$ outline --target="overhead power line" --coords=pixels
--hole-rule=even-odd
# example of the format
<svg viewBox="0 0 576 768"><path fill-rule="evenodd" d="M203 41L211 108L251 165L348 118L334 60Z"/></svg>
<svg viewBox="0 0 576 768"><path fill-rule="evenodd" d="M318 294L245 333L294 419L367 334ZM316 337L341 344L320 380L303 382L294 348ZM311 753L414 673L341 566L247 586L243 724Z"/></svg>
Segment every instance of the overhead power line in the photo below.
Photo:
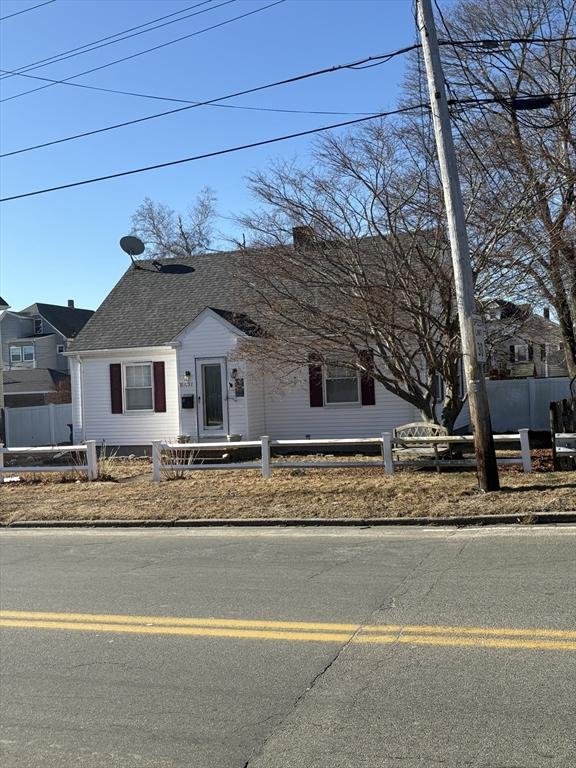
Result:
<svg viewBox="0 0 576 768"><path fill-rule="evenodd" d="M189 39L204 33L248 17L284 3L287 0L277 0L268 4L194 32L138 52L76 74L57 82L62 84L77 78L141 56L154 51L159 50L184 40ZM31 89L0 100L0 103L13 100L32 93L52 87L57 83L48 83L37 88ZM228 3L234 0L227 0Z"/></svg>
<svg viewBox="0 0 576 768"><path fill-rule="evenodd" d="M16 12L2 17L0 17L0 22L16 16L23 14L41 7L55 2L57 0L47 0L41 3Z"/></svg>
<svg viewBox="0 0 576 768"><path fill-rule="evenodd" d="M83 50L89 48L94 51L96 49L91 47L107 41L119 42L113 39L156 23L209 3L213 2L213 0L202 0L202 2L197 3L166 15L156 18L144 23L125 29L113 34L90 42L74 48L65 50L46 58L38 60L13 68L10 72L0 79L6 79L15 75L47 66L52 63L72 57L72 54L79 55L88 51ZM154 30L159 27L153 27Z"/></svg>
<svg viewBox="0 0 576 768"><path fill-rule="evenodd" d="M39 195L70 188L96 183L103 181L127 176L224 155L272 144L296 138L311 135L376 119L423 109L425 105L421 103L379 113L369 116L297 132L211 152L157 164L137 168L42 189L1 198L0 203ZM450 103L469 104L480 106L486 103L497 103L504 104L506 100L502 98L491 98L489 99L475 99L451 100ZM554 100L559 98L574 97L576 93L551 95Z"/></svg>
<svg viewBox="0 0 576 768"><path fill-rule="evenodd" d="M74 140L163 117L179 113L202 106L208 106L230 99L258 92L282 85L290 84L321 75L335 72L346 69L353 69L362 64L376 61L383 63L398 55L398 50L390 53L368 57L346 64L336 65L295 76L256 87L245 89L207 100L190 104L185 106L111 125L58 139L7 153L2 156L22 153Z"/></svg>
<svg viewBox="0 0 576 768"><path fill-rule="evenodd" d="M219 107L233 109L279 113L299 114L322 115L346 115L365 116L375 114L375 111L366 112L352 111L312 110L266 107L243 105L212 104L207 106ZM153 100L196 105L201 104L196 100L173 97L163 96L138 92L92 86L81 84L69 83L78 87L108 93L136 97ZM33 79L51 82L59 82L50 79L35 75L21 75ZM4 154L0 154L0 157L16 154L23 150L17 150L17 151ZM0 69L0 73L7 71ZM357 67L351 67L353 70Z"/></svg>
<svg viewBox="0 0 576 768"><path fill-rule="evenodd" d="M415 105L377 114L369 117L364 117L275 137L211 152L157 164L138 168L60 185L2 198L0 198L0 202L4 202L44 194L69 188L91 184L116 178L122 177L210 158L293 139L360 123L377 118L408 112L417 109L421 109L422 105Z"/></svg>

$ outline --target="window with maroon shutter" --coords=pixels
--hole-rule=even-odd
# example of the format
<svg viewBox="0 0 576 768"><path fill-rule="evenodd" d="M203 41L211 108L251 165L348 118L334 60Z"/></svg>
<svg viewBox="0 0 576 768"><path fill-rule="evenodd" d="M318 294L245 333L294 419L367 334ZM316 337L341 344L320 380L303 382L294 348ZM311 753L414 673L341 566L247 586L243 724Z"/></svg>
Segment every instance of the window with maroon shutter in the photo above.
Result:
<svg viewBox="0 0 576 768"><path fill-rule="evenodd" d="M115 414L119 414L123 413L122 382L122 377L121 364L110 364L109 368L110 376L111 413Z"/></svg>
<svg viewBox="0 0 576 768"><path fill-rule="evenodd" d="M341 363L338 361L328 361L324 368L324 376L325 400L327 405L336 405L357 404L361 403L359 383L359 373L357 369Z"/></svg>
<svg viewBox="0 0 576 768"><path fill-rule="evenodd" d="M323 370L322 366L317 360L316 356L310 355L309 374L309 389L310 407L322 407L324 403L323 400Z"/></svg>
<svg viewBox="0 0 576 768"><path fill-rule="evenodd" d="M363 406L375 405L375 382L373 377L371 374L374 365L373 358L373 354L371 350L366 350L360 353L360 360L362 365L366 368L366 372L362 372L360 384L361 386L361 401Z"/></svg>
<svg viewBox="0 0 576 768"><path fill-rule="evenodd" d="M154 412L166 412L165 372L165 365L163 361L158 361L153 363L154 391Z"/></svg>

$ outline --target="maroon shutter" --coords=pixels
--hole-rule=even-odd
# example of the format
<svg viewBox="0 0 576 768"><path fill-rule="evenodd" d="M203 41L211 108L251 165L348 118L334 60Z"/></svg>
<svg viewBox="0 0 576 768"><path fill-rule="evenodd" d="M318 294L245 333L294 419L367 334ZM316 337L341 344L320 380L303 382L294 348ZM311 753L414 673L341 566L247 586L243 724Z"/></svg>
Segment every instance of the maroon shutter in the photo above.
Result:
<svg viewBox="0 0 576 768"><path fill-rule="evenodd" d="M532 343L529 343L528 346L528 357L529 361L533 361L534 357L534 349Z"/></svg>
<svg viewBox="0 0 576 768"><path fill-rule="evenodd" d="M322 365L317 362L312 362L318 359L314 356L310 355L309 376L309 389L310 407L323 407L323 393L322 370Z"/></svg>
<svg viewBox="0 0 576 768"><path fill-rule="evenodd" d="M515 345L510 345L509 348L509 361L513 363L514 362L516 361Z"/></svg>
<svg viewBox="0 0 576 768"><path fill-rule="evenodd" d="M375 405L375 385L374 378L368 373L361 373L361 401L362 405ZM373 354L369 349L360 354L360 360L362 365L369 371L373 371Z"/></svg>
<svg viewBox="0 0 576 768"><path fill-rule="evenodd" d="M110 383L111 405L111 412L114 414L119 414L123 413L122 390L122 379L121 364L116 363L109 366L110 372Z"/></svg>
<svg viewBox="0 0 576 768"><path fill-rule="evenodd" d="M163 361L153 363L154 389L154 412L166 412L165 372L165 365Z"/></svg>

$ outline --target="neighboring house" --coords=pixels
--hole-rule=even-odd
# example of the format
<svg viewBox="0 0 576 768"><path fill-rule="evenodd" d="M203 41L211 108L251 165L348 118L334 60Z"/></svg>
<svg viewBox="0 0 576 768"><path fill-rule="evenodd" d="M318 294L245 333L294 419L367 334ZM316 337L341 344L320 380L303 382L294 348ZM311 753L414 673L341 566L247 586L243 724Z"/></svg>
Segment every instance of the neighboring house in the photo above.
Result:
<svg viewBox="0 0 576 768"><path fill-rule="evenodd" d="M194 440L217 440L231 434L254 440L266 434L274 438L341 437L374 436L421 417L417 410L370 378L333 366L303 368L287 385L248 361L239 359L238 341L258 334L258 318L254 316L255 297L234 276L238 253L225 253L156 262L147 261L131 266L70 346L68 351L72 381L74 441L91 439L115 446L149 446L151 441L188 435Z"/></svg>
<svg viewBox="0 0 576 768"><path fill-rule="evenodd" d="M92 310L76 309L73 301L69 299L68 306L36 303L18 312L10 310L4 311L0 319L0 330L5 406L14 407L70 402L69 364L65 353L69 344L93 314Z"/></svg>
<svg viewBox="0 0 576 768"><path fill-rule="evenodd" d="M492 347L487 367L490 378L496 379L509 378L550 377L567 376L567 369L562 344L561 331L559 325L550 319L550 312L546 307L542 315L534 314L530 306L517 304L496 299L486 308L488 331L492 336Z"/></svg>

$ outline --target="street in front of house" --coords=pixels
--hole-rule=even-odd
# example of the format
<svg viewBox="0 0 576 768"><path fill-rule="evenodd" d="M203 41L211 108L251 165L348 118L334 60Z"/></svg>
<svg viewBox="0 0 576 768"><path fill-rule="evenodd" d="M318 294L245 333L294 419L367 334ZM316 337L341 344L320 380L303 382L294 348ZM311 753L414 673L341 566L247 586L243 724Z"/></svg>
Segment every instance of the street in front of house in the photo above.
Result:
<svg viewBox="0 0 576 768"><path fill-rule="evenodd" d="M101 531L6 531L1 535L1 764L14 768L221 766L225 768L427 766L509 766L565 768L576 763L573 734L576 669L576 526L467 529L240 529Z"/></svg>

